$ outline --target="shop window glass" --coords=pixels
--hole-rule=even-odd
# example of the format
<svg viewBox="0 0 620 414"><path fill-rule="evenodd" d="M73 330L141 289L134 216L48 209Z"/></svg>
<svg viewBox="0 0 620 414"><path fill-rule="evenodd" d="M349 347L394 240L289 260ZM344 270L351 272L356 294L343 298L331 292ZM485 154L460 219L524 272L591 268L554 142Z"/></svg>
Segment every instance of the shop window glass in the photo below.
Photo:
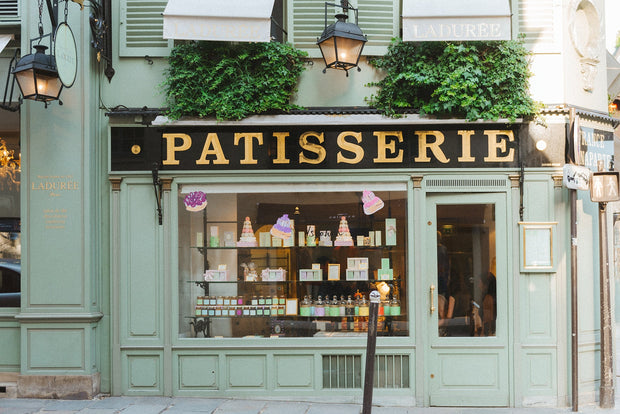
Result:
<svg viewBox="0 0 620 414"><path fill-rule="evenodd" d="M0 137L0 307L20 307L21 246L20 227L20 161L19 138L17 133L3 133Z"/></svg>
<svg viewBox="0 0 620 414"><path fill-rule="evenodd" d="M408 336L407 270L406 255L406 192L403 186L379 186L367 189L357 185L339 190L328 185L300 186L255 186L255 192L233 192L234 188L215 186L182 186L178 194L179 228L179 336L188 338L223 337L318 337L365 336L368 326L369 292L377 288L383 294L379 309L378 336Z"/></svg>
<svg viewBox="0 0 620 414"><path fill-rule="evenodd" d="M470 205L437 205L437 273L439 325L438 332L440 336L464 337L471 336L496 336L497 304L497 290L495 244L495 206L491 204L474 204Z"/></svg>

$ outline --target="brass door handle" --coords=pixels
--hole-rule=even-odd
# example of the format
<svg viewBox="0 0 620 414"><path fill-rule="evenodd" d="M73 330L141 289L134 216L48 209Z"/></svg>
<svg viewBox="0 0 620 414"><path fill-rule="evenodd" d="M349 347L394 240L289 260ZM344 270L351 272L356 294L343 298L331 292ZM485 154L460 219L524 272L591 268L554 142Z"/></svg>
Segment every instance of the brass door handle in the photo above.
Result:
<svg viewBox="0 0 620 414"><path fill-rule="evenodd" d="M434 305L434 297L435 285L431 285L430 288L430 310L431 316L436 309Z"/></svg>

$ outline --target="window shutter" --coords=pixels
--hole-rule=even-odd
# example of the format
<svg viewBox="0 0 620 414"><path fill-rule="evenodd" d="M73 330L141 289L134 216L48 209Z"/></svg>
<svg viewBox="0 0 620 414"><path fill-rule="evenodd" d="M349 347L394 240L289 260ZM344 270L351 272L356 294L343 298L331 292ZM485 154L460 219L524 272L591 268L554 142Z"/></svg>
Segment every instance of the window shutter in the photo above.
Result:
<svg viewBox="0 0 620 414"><path fill-rule="evenodd" d="M358 24L369 40L364 47L363 55L381 55L385 54L392 37L398 36L399 30L399 0L351 0L350 4L358 9ZM321 57L321 53L316 43L325 28L325 2L313 0L288 0L288 40L297 48L307 51L311 57ZM335 22L334 15L341 11L340 7L328 6L327 24L329 25ZM350 21L354 21L353 13L350 13Z"/></svg>
<svg viewBox="0 0 620 414"><path fill-rule="evenodd" d="M0 0L0 23L20 23L19 15L19 11L18 0Z"/></svg>
<svg viewBox="0 0 620 414"><path fill-rule="evenodd" d="M529 49L544 50L549 50L559 47L557 38L556 40L555 30L556 26L554 13L553 0L519 0L518 14L519 32L525 35L525 41L526 45Z"/></svg>
<svg viewBox="0 0 620 414"><path fill-rule="evenodd" d="M400 17L399 2L392 0L357 0L359 11L359 25L363 32L367 35L368 41L364 47L363 55L383 55L387 52L387 48L391 42L391 39L399 36L400 24Z"/></svg>
<svg viewBox="0 0 620 414"><path fill-rule="evenodd" d="M163 39L163 14L167 1L127 0L121 0L120 39L120 48L119 55L127 57L134 56L169 56L173 44L172 40Z"/></svg>

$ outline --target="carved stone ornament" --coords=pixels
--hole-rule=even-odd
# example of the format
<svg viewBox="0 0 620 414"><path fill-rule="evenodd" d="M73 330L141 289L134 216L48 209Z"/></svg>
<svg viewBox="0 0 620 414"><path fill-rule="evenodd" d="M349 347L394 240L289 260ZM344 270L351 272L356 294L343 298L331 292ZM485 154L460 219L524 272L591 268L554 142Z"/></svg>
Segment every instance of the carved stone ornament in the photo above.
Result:
<svg viewBox="0 0 620 414"><path fill-rule="evenodd" d="M594 80L598 72L598 66L600 62L600 53L602 48L603 34L603 30L602 17L594 4L591 0L572 0L570 8L570 21L569 26L570 38L573 46L579 57L580 72L582 76L583 90L590 92L593 90Z"/></svg>

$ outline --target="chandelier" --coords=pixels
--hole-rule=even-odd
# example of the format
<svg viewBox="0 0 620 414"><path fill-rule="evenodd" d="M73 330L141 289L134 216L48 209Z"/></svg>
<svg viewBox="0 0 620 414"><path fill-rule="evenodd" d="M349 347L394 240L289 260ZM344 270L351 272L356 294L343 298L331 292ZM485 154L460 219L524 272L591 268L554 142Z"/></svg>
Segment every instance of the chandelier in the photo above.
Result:
<svg viewBox="0 0 620 414"><path fill-rule="evenodd" d="M20 182L21 160L20 153L15 159L14 150L7 148L6 143L1 137L0 139L0 190L5 191L18 190Z"/></svg>

